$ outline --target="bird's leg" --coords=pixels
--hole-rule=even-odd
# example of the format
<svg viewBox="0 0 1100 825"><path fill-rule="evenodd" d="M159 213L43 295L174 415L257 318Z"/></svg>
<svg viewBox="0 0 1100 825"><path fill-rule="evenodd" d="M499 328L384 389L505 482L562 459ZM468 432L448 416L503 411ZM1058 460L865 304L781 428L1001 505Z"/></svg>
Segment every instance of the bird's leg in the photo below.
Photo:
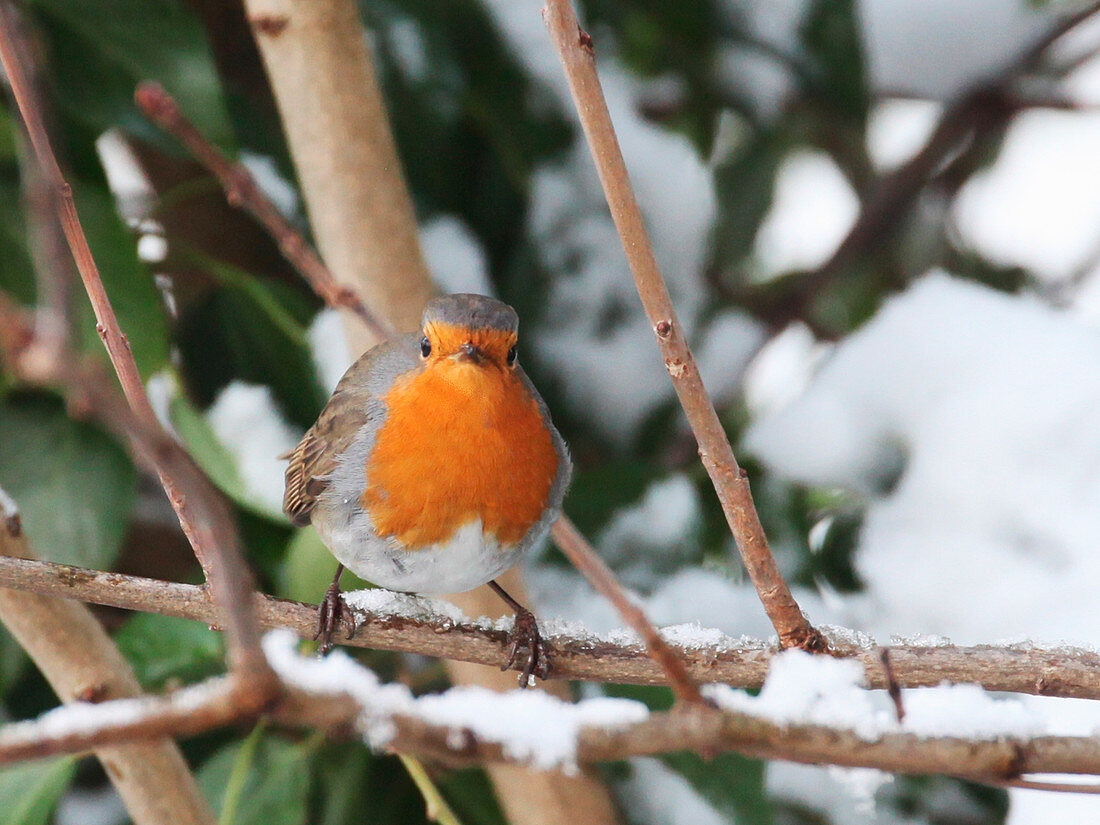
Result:
<svg viewBox="0 0 1100 825"><path fill-rule="evenodd" d="M319 640L318 653L323 656L333 647L332 636L342 621L348 629L347 638L351 638L355 630L355 623L350 616L341 594L339 583L345 568L341 562L337 567L335 575L318 609L317 629L313 640Z"/></svg>
<svg viewBox="0 0 1100 825"><path fill-rule="evenodd" d="M532 674L544 680L548 678L551 668L548 648L542 638L534 615L505 591L496 581L489 581L489 585L515 612L514 628L508 636L510 644L508 658L500 670L507 670L515 664L521 650L529 651L527 661L520 673L519 686L524 689L530 685Z"/></svg>

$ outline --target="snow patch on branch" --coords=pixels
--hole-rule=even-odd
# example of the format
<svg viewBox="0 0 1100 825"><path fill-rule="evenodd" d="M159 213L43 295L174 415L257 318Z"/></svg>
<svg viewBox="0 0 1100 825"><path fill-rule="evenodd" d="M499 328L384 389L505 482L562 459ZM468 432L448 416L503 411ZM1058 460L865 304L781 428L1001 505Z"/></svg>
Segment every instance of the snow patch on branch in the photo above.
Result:
<svg viewBox="0 0 1100 825"><path fill-rule="evenodd" d="M404 684L383 684L375 674L338 650L321 659L301 657L296 650L296 638L290 631L280 630L266 634L263 647L273 667L288 684L319 694L348 694L363 707L358 726L366 742L375 748L387 745L396 734L395 716L415 717L427 723L448 728L457 734L467 731L480 741L500 744L506 756L544 770L576 771L577 734L582 727L617 727L644 721L649 710L641 703L630 700L599 697L571 704L539 691L516 691L501 693L478 687L466 686L431 695L415 697Z"/></svg>
<svg viewBox="0 0 1100 825"><path fill-rule="evenodd" d="M782 724L805 724L848 729L869 743L888 733L911 733L926 737L960 737L982 741L1040 735L1048 731L1046 721L1034 708L1014 699L995 699L977 685L945 685L903 691L906 713L904 723L898 722L885 693L868 691L864 687L864 669L857 660L817 656L798 650L789 650L774 656L763 687L757 697L721 684L706 686L703 692L722 709L748 714Z"/></svg>

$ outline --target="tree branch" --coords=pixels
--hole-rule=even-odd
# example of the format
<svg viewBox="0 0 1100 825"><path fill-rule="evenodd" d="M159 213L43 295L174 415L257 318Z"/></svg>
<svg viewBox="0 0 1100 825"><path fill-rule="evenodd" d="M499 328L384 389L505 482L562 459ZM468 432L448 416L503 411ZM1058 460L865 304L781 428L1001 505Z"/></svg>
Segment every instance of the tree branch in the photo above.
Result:
<svg viewBox="0 0 1100 825"><path fill-rule="evenodd" d="M881 664L881 649L888 650L895 683L902 688L929 687L945 682L978 684L987 690L1069 698L1100 699L1100 654L1081 648L982 645L974 646L898 644L885 648L846 641L847 633L838 633L828 641L834 655L856 659L864 668L866 685L874 689L888 689L891 684ZM201 587L45 562L0 557L0 587L195 620L216 626L218 615L208 593ZM421 616L359 613L356 633L344 643L350 646L405 652L485 665L498 665L506 647L507 631L475 621L456 622L425 607ZM630 684L661 685L670 682L665 670L647 656L641 645L619 644L591 635L554 634L547 633L555 665L551 678ZM693 680L750 688L760 688L776 649L765 642L730 641L709 647L672 647ZM316 625L316 606L254 594L254 610L263 629L287 628L303 638L312 638Z"/></svg>
<svg viewBox="0 0 1100 825"><path fill-rule="evenodd" d="M390 337L394 331L370 311L355 289L337 282L314 249L262 191L247 168L240 163L233 163L186 118L176 101L158 84L147 82L140 84L135 93L135 101L142 112L164 130L177 138L191 153L220 183L230 204L245 209L263 226L276 242L281 252L304 277L326 304L335 308L350 310L380 340Z"/></svg>
<svg viewBox="0 0 1100 825"><path fill-rule="evenodd" d="M80 221L69 184L64 179L26 81L23 65L10 37L12 9L6 1L0 3L0 57L37 158L55 198L61 224L95 313L98 328L132 412L128 436L154 467L183 528L205 572L209 586L224 615L232 670L239 671L259 704L267 701L277 689L277 682L260 649L258 628L249 610L252 576L245 564L230 511L224 501L178 443L164 432L153 410L126 337L122 331L105 290ZM55 370L59 371L61 359L53 358Z"/></svg>
<svg viewBox="0 0 1100 825"><path fill-rule="evenodd" d="M649 713L638 721L613 720L579 725L574 738L576 763L582 764L683 751L710 753L733 751L759 758L877 769L896 773L945 774L998 785L1034 781L1022 777L1039 774L1100 775L1100 739L1090 736L1054 736L978 738L924 736L899 729L862 731L685 704L663 713ZM420 700L389 701L372 686L358 692L351 679L316 688L290 687L270 714L279 724L321 728L348 727L392 750L410 753L451 765L524 763L531 758L474 726L432 721L431 711L420 715ZM232 705L233 688L226 679L213 679L165 697L114 701L90 708L59 708L34 721L17 723L0 730L0 762L67 752L169 733L192 734L248 715ZM289 681L317 681L311 677L286 672ZM303 672L314 662L296 661L292 666ZM1049 785L1050 789L1076 790L1076 786ZM569 767L570 757L564 752L562 767Z"/></svg>
<svg viewBox="0 0 1100 825"><path fill-rule="evenodd" d="M0 588L0 619L35 663L63 702L94 702L139 696L141 690L135 675L105 631L83 603ZM213 825L215 820L177 745L168 738L148 742L97 748L96 754L123 800L132 819L139 825ZM0 528L0 556L34 560L32 552L11 511L3 503L11 499L0 493Z"/></svg>
<svg viewBox="0 0 1100 825"><path fill-rule="evenodd" d="M637 204L596 70L591 37L580 29L570 0L548 0L543 12L554 46L557 50L617 228L644 307L682 407L698 443L700 456L712 481L747 571L784 647L824 650L824 639L806 620L776 565L753 502L747 476L738 465L725 432L705 388L658 267L640 210Z"/></svg>

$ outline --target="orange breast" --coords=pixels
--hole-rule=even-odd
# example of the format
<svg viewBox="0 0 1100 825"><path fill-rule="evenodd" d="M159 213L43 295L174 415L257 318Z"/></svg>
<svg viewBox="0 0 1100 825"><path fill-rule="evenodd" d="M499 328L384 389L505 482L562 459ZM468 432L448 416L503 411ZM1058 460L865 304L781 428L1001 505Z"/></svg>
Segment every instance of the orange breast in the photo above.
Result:
<svg viewBox="0 0 1100 825"><path fill-rule="evenodd" d="M448 540L459 527L480 516L485 531L493 533L500 542L514 545L542 515L560 461L536 403L512 371L460 362L438 363L418 374L399 380L385 397L388 413L367 463L367 486L360 500L380 535L393 537L411 549Z"/></svg>

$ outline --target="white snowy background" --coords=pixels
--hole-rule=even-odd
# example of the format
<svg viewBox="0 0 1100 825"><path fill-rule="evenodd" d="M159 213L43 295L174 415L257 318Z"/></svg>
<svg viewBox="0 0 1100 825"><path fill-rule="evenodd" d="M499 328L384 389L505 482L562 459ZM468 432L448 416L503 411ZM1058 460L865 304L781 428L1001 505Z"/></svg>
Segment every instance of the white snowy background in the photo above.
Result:
<svg viewBox="0 0 1100 825"><path fill-rule="evenodd" d="M642 118L635 104L645 87L604 49L599 66L623 149L666 276L711 392L723 398L742 390L752 418L737 451L760 460L776 478L853 494L865 509L854 565L867 589L854 597L802 589L797 596L813 620L854 627L888 643L892 636L937 635L962 643L1008 640L1093 645L1100 636L1095 594L1100 575L1100 115L1100 61L1087 61L1059 88L1085 111L1032 110L1014 118L997 161L966 184L943 214L955 242L998 264L1026 268L1036 282L1016 295L997 292L943 271L930 271L890 299L860 331L836 343L819 341L797 324L771 337L747 315L731 310L705 320L703 273L716 214L713 162L698 155L687 140ZM560 381L571 409L615 443L628 444L648 415L672 398L584 145L578 142L569 157L535 172L529 232L551 272L571 268L549 288L547 319L534 343L542 370ZM1050 23L1052 9L1019 0L863 0L857 4L871 86L878 97L868 129L867 150L877 170L893 169L922 146L947 101L1000 69ZM701 508L696 486L684 475L670 474L616 516L595 540L660 625L693 623L731 635L767 638L771 632L754 594L731 569L675 568L678 543L692 543ZM828 153L799 147L782 160L771 207L754 241L752 276L762 280L826 261L857 217L858 196ZM774 715L875 726L887 707L862 690L843 662L812 663L793 655L782 657L759 698L718 691L720 701ZM911 691L906 703L928 732L1091 731L1100 726L1095 704L1022 697L1001 701L961 687L931 700ZM276 417L268 389L233 384L206 414L211 427L238 459L240 473L256 506L277 512L282 493L279 455L298 436ZM873 794L889 778L876 773L768 765L768 791L842 823L919 821L875 809ZM729 821L660 760L640 759L619 789L634 821L673 825ZM425 253L442 289L490 291L487 256L458 217L440 216L422 228ZM532 563L529 577L540 614L581 622L593 632L612 632L619 618L572 571ZM561 72L537 15L516 0L486 0L497 23L530 72L571 111ZM777 114L795 87L776 64L732 45L721 59L726 83L749 94L760 112ZM1100 821L1100 798L1011 790L1011 825ZM793 51L807 4L793 0L729 0L730 11L747 15L758 38ZM331 388L349 361L336 317L322 312L311 330L321 381ZM410 72L423 59L412 27L401 52ZM597 328L596 318L609 305L626 314L610 334ZM1100 41L1096 25L1066 43L1066 51ZM945 794L938 803L964 817L968 801ZM279 184L270 171L255 167L269 187Z"/></svg>

